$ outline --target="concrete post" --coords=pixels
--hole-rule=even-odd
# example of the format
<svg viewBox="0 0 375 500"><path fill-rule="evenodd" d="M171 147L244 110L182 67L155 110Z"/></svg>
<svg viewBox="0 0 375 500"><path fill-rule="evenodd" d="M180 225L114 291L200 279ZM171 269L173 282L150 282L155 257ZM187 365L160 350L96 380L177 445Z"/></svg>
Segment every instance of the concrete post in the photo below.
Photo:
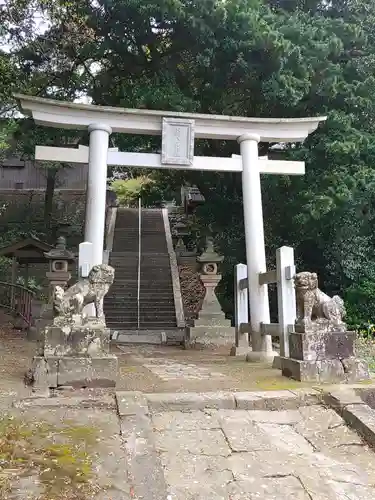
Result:
<svg viewBox="0 0 375 500"><path fill-rule="evenodd" d="M285 357L289 357L289 325L294 325L296 317L296 300L294 283L293 279L295 274L294 255L294 250L290 247L284 246L277 249L276 256L277 282L278 308L278 321L280 329L280 356Z"/></svg>
<svg viewBox="0 0 375 500"><path fill-rule="evenodd" d="M93 257L92 259L93 251L93 244L90 242L82 242L79 246L78 271L79 279L87 278L92 267L93 267L92 263ZM87 304L84 309L84 313L88 316L93 317L97 314L94 305L95 304Z"/></svg>
<svg viewBox="0 0 375 500"><path fill-rule="evenodd" d="M247 265L239 263L235 266L234 281L234 292L235 298L234 302L235 310L235 323L236 343L231 352L232 355L246 355L250 352L249 341L249 336L248 329L244 330L240 325L248 325L249 321L249 306L247 277Z"/></svg>
<svg viewBox="0 0 375 500"><path fill-rule="evenodd" d="M258 152L258 144L260 137L255 134L246 134L238 138L243 165L242 180L246 251L248 274L248 288L249 296L252 351L247 357L248 361L272 361L275 354L272 350L272 339L270 335L261 335L260 323L270 324L268 289L267 285L259 285L259 273L266 272L266 263L262 205Z"/></svg>
<svg viewBox="0 0 375 500"><path fill-rule="evenodd" d="M85 241L93 243L91 267L95 265L103 263L103 255L105 224L106 195L107 173L107 159L109 140L109 135L113 132L108 125L97 123L89 125L88 130L90 134L89 151L89 163L86 210L85 233Z"/></svg>

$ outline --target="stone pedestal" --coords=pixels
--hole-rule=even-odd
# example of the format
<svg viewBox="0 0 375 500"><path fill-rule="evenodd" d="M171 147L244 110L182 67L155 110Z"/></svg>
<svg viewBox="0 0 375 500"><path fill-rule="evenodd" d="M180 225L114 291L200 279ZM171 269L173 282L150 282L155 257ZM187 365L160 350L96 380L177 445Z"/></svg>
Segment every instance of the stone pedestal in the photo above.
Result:
<svg viewBox="0 0 375 500"><path fill-rule="evenodd" d="M53 357L35 356L33 362L34 384L34 389L39 390L68 386L76 388L96 388L115 387L116 383L118 365L117 356L109 354L105 356L95 357L66 356L62 357Z"/></svg>
<svg viewBox="0 0 375 500"><path fill-rule="evenodd" d="M60 325L57 320L53 325L45 327L43 348L39 354L33 359L34 388L39 390L64 386L72 386L76 388L95 387L114 387L116 384L118 365L116 356L109 353L110 330L106 327L104 322L94 318L83 319L80 325L80 319L78 315L71 324L62 321Z"/></svg>
<svg viewBox="0 0 375 500"><path fill-rule="evenodd" d="M290 358L280 357L282 375L304 382L353 382L369 379L368 365L355 357L355 332L346 331L341 327L334 331L331 325L322 323L304 330L300 325L295 333L289 333Z"/></svg>
<svg viewBox="0 0 375 500"><path fill-rule="evenodd" d="M59 286L54 288L45 313L52 316L49 324L45 326L41 340L38 346L37 353L33 360L33 369L25 378L33 387L34 391L48 392L49 389L70 386L75 388L98 387L114 387L116 384L118 364L116 355L110 354L110 331L106 326L102 305L103 300L114 280L114 269L106 264L100 264L93 267L89 272L87 278L83 278L66 290ZM67 265L66 251L61 247L50 251L51 265L51 278L62 273L66 273ZM83 310L89 304L95 304L95 316L87 316Z"/></svg>
<svg viewBox="0 0 375 500"><path fill-rule="evenodd" d="M226 319L224 314L221 308L215 293L216 288L221 279L221 275L215 274L204 274L200 276L203 285L205 286L206 292L198 319L194 320L194 326L189 328L189 336L188 340L191 345L216 346L223 346L221 345L233 346L235 338L235 330L231 325L230 321Z"/></svg>

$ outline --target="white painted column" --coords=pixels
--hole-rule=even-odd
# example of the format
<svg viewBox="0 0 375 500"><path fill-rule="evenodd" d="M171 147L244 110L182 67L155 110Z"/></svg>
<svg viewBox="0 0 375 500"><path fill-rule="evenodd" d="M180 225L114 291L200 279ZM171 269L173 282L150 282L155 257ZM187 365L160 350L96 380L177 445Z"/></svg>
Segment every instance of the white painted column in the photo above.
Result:
<svg viewBox="0 0 375 500"><path fill-rule="evenodd" d="M247 275L247 265L240 263L235 266L234 281L234 295L235 317L235 324L236 342L231 351L231 355L246 355L250 352L249 343L248 322L249 324L249 307Z"/></svg>
<svg viewBox="0 0 375 500"><path fill-rule="evenodd" d="M296 301L294 281L293 279L295 274L294 255L294 250L290 247L284 246L277 249L276 256L277 282L278 310L278 322L280 330L280 356L285 357L289 357L289 327L294 325L296 318Z"/></svg>
<svg viewBox="0 0 375 500"><path fill-rule="evenodd" d="M243 167L242 178L244 217L248 279L252 352L246 357L250 361L272 361L275 354L272 350L272 339L270 335L261 336L261 322L269 324L270 320L268 289L267 285L259 285L259 273L266 272L266 263L262 203L258 151L259 136L255 134L246 134L238 138L240 146Z"/></svg>
<svg viewBox="0 0 375 500"><path fill-rule="evenodd" d="M89 125L88 130L90 135L89 148L89 164L86 209L85 234L85 242L92 242L92 259L91 266L103 263L103 255L105 224L106 193L107 175L107 160L109 141L109 136L112 132L111 128L107 125L99 123Z"/></svg>

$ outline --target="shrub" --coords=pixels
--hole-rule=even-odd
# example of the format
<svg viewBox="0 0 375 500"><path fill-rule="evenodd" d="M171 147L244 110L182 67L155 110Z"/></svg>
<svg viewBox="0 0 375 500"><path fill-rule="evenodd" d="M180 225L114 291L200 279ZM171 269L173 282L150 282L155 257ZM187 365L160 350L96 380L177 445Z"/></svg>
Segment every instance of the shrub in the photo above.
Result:
<svg viewBox="0 0 375 500"><path fill-rule="evenodd" d="M142 198L152 192L155 185L155 181L147 176L141 176L125 180L120 180L120 179L113 181L110 187L116 193L118 201L121 206L132 207L136 207L138 204L138 200L140 197Z"/></svg>
<svg viewBox="0 0 375 500"><path fill-rule="evenodd" d="M368 318L375 318L375 282L370 280L364 280L358 284L354 284L345 291L344 297L347 314L346 321L349 327L365 332L369 331L370 326L372 329L372 323Z"/></svg>

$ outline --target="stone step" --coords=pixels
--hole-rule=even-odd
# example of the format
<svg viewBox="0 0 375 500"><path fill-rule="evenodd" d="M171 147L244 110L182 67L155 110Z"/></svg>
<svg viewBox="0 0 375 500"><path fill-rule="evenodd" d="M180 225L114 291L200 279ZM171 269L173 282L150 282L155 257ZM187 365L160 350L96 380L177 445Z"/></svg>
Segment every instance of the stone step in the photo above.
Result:
<svg viewBox="0 0 375 500"><path fill-rule="evenodd" d="M151 272L155 270L156 272L168 269L170 269L170 261L168 256L168 260L160 260L155 262L149 260L145 257L140 261L141 267L141 272L144 271ZM130 272L134 271L138 273L138 260L130 259L126 261L118 262L109 259L109 263L119 272Z"/></svg>
<svg viewBox="0 0 375 500"><path fill-rule="evenodd" d="M141 292L143 287L143 292L150 291L158 292L161 291L168 291L173 292L173 288L171 283L165 280L160 283L154 279L149 280L151 281L142 280L140 283ZM119 280L113 284L111 290L113 292L116 290L122 290L125 286L129 290L138 289L138 280Z"/></svg>
<svg viewBox="0 0 375 500"><path fill-rule="evenodd" d="M153 301L142 299L144 300L140 300L140 310L143 311L148 310L149 308L153 311L170 309L171 311L174 310L174 302L172 297L163 301L159 301L153 304ZM117 303L106 302L104 305L105 310L110 311L117 311L117 314L127 311L134 310L134 311L138 310L138 306L136 301L128 301L124 300L123 302L115 302Z"/></svg>
<svg viewBox="0 0 375 500"><path fill-rule="evenodd" d="M149 304L151 300L155 304L164 303L167 301L173 302L174 298L172 292L166 292L162 294L149 293L151 294L141 293L140 298L141 303ZM122 293L115 294L113 293L105 298L105 303L109 303L109 301L116 300L114 301L126 303L128 302L137 301L137 293L131 295Z"/></svg>
<svg viewBox="0 0 375 500"><path fill-rule="evenodd" d="M174 302L165 302L160 302L157 304L140 303L140 310L143 314L146 311L152 311L158 313L159 311L167 313L169 312L175 314ZM126 302L120 303L116 303L112 302L105 304L105 308L107 312L118 313L122 311L133 311L131 310L138 311L137 302L131 302L133 303Z"/></svg>
<svg viewBox="0 0 375 500"><path fill-rule="evenodd" d="M116 344L151 344L158 345L166 343L169 344L173 343L178 344L182 343L184 339L184 333L180 331L172 330L159 331L155 330L147 331L140 330L140 331L135 330L133 331L125 331L113 332L112 337L112 342Z"/></svg>
<svg viewBox="0 0 375 500"><path fill-rule="evenodd" d="M126 315L129 311L129 314L133 312L137 312L138 308L136 304L129 305L125 303L121 304L123 305L118 304L118 307L114 306L110 304L104 306L105 314L108 315ZM175 314L175 310L172 304L159 304L158 306L150 308L146 303L140 306L140 311L142 315L149 312L156 313L160 313L160 312L168 314Z"/></svg>
<svg viewBox="0 0 375 500"><path fill-rule="evenodd" d="M158 286L158 283L153 282L149 283L141 283L140 288L140 294L145 297L151 298L152 297L157 297L161 294L164 294L163 298L170 296L173 296L173 290L172 285L165 284ZM108 295L110 297L119 296L117 295L123 296L122 292L125 292L131 296L138 296L138 288L137 284L125 282L123 283L114 284L111 290Z"/></svg>
<svg viewBox="0 0 375 500"><path fill-rule="evenodd" d="M107 308L105 311L105 315L107 319L111 318L115 318L121 321L125 317L137 317L138 313L138 308L129 308L131 309L125 307L124 309L117 309L113 310ZM151 318L157 317L164 318L168 319L176 317L174 309L166 310L149 310L147 306L140 309L140 317L145 319L146 318Z"/></svg>
<svg viewBox="0 0 375 500"><path fill-rule="evenodd" d="M137 258L138 258L138 250L132 252L112 251L110 255L114 257L121 257L125 256L128 257L133 256ZM152 257L156 259L160 257L165 258L166 256L165 252L162 252L158 254L151 254ZM148 257L147 253L143 248L142 257Z"/></svg>
<svg viewBox="0 0 375 500"><path fill-rule="evenodd" d="M124 301L120 302L110 302L104 303L104 307L105 311L109 311L118 314L122 311L129 311L133 310L136 311L138 310L138 306L136 301L128 302L130 301ZM163 311L167 312L169 311L174 312L175 310L173 301L168 301L153 303L148 302L150 301L140 301L140 310L143 311L147 310L156 311Z"/></svg>
<svg viewBox="0 0 375 500"><path fill-rule="evenodd" d="M173 291L172 287L162 286L164 287L158 287L156 283L154 286L148 286L144 285L140 287L140 294L143 298L147 299L160 298L164 299L169 297L173 297ZM118 285L114 285L110 293L109 292L108 298L116 297L119 298L126 298L126 294L121 293L126 292L133 297L138 297L138 287L136 286L128 285L124 282L123 286Z"/></svg>
<svg viewBox="0 0 375 500"><path fill-rule="evenodd" d="M155 321L144 321L140 323L140 327L145 330L164 329L164 328L171 329L176 328L176 322L172 322L162 321L159 322ZM112 321L114 322L107 321L107 325L109 329L124 330L133 330L137 328L137 322L130 322Z"/></svg>
<svg viewBox="0 0 375 500"><path fill-rule="evenodd" d="M159 282L159 280L154 278L144 279L140 280L140 288L146 290L152 289L157 291L162 290L173 290L171 280L164 280ZM112 286L112 291L116 289L116 288L121 289L124 287L138 289L138 279L123 279L119 278L121 279L116 280Z"/></svg>
<svg viewBox="0 0 375 500"><path fill-rule="evenodd" d="M160 271L152 273L152 271L144 270L143 273L141 269L140 281L146 283L157 280L158 282L163 283L163 282L171 284L171 273L169 269L167 269L162 272ZM126 281L133 282L138 282L138 272L124 276L120 273L115 274L115 279L114 283L116 282L121 283Z"/></svg>

